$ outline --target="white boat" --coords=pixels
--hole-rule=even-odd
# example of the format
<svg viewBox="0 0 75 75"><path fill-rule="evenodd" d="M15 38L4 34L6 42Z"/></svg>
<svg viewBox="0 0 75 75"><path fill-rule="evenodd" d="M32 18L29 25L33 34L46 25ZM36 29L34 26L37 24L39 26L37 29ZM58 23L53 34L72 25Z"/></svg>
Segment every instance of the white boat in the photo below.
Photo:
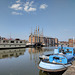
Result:
<svg viewBox="0 0 75 75"><path fill-rule="evenodd" d="M63 71L67 69L67 67L71 66L73 64L64 64L66 65L62 64L49 63L41 61L38 67L39 69L45 71L50 72L54 72Z"/></svg>
<svg viewBox="0 0 75 75"><path fill-rule="evenodd" d="M71 64L73 60L74 62L74 52L73 48L67 47L63 47L64 51L64 52L61 53L60 50L60 48L57 49L59 50L58 54L53 54L47 57L45 56L42 57L45 58L41 60L38 66L39 69L45 71L52 72L56 72L66 70L69 66L73 65ZM49 58L48 59L48 57L49 57Z"/></svg>

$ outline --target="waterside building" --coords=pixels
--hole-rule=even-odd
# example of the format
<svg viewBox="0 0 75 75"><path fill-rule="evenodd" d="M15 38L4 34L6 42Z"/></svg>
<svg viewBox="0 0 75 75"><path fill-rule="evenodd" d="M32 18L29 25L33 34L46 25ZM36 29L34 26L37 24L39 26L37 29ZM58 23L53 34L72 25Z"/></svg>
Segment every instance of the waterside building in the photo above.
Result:
<svg viewBox="0 0 75 75"><path fill-rule="evenodd" d="M27 46L26 45L26 44L25 40L21 40L17 38L18 39L11 39L13 38L8 39L3 37L0 37L0 49L4 48L2 49L11 48L19 48Z"/></svg>
<svg viewBox="0 0 75 75"><path fill-rule="evenodd" d="M37 26L36 29L33 34L31 31L31 34L29 36L29 43L38 43L39 42L48 46L58 46L58 39L56 38L49 37L45 37L43 34L43 29L41 33L39 30L39 26L37 30Z"/></svg>
<svg viewBox="0 0 75 75"><path fill-rule="evenodd" d="M75 39L69 39L69 47L75 47Z"/></svg>

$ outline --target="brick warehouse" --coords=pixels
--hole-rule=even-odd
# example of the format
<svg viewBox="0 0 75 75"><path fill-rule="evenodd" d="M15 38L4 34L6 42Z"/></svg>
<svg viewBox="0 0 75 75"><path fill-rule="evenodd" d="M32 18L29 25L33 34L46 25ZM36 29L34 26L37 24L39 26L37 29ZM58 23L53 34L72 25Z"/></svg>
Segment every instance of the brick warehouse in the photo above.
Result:
<svg viewBox="0 0 75 75"><path fill-rule="evenodd" d="M69 39L69 47L75 47L75 39Z"/></svg>
<svg viewBox="0 0 75 75"><path fill-rule="evenodd" d="M43 29L42 32L39 32L39 28L38 26L38 30L36 26L36 30L34 31L34 35L31 31L31 34L29 36L29 42L32 43L38 43L39 42L44 44L48 46L58 46L58 39L56 38L47 37L43 36Z"/></svg>

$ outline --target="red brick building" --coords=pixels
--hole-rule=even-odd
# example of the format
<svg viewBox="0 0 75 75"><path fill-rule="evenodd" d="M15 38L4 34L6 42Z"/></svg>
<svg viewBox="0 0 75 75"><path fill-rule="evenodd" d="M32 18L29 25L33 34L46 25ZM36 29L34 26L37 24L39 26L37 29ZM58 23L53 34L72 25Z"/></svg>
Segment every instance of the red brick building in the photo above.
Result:
<svg viewBox="0 0 75 75"><path fill-rule="evenodd" d="M75 39L69 39L69 47L75 47Z"/></svg>
<svg viewBox="0 0 75 75"><path fill-rule="evenodd" d="M29 42L31 43L35 43L40 42L45 44L46 45L54 46L58 46L58 39L57 38L45 37L43 35L43 31L41 32L39 32L39 26L37 30L37 27L35 32L34 30L34 34L31 33L30 37L29 35Z"/></svg>

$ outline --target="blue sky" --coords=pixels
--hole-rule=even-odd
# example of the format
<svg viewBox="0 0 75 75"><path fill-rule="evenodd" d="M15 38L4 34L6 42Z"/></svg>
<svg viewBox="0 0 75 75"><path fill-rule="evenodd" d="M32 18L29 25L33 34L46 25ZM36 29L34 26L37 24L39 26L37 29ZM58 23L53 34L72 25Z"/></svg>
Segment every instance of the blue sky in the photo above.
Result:
<svg viewBox="0 0 75 75"><path fill-rule="evenodd" d="M75 0L0 0L0 36L6 37L9 38L11 33L11 37L13 38L28 39L28 37L31 32L31 28L32 28L33 32L37 25L38 26L39 26L41 32L42 28L43 28L44 37L45 36L52 37L56 38L55 37L59 39L59 41L68 41L69 38L75 37Z"/></svg>

